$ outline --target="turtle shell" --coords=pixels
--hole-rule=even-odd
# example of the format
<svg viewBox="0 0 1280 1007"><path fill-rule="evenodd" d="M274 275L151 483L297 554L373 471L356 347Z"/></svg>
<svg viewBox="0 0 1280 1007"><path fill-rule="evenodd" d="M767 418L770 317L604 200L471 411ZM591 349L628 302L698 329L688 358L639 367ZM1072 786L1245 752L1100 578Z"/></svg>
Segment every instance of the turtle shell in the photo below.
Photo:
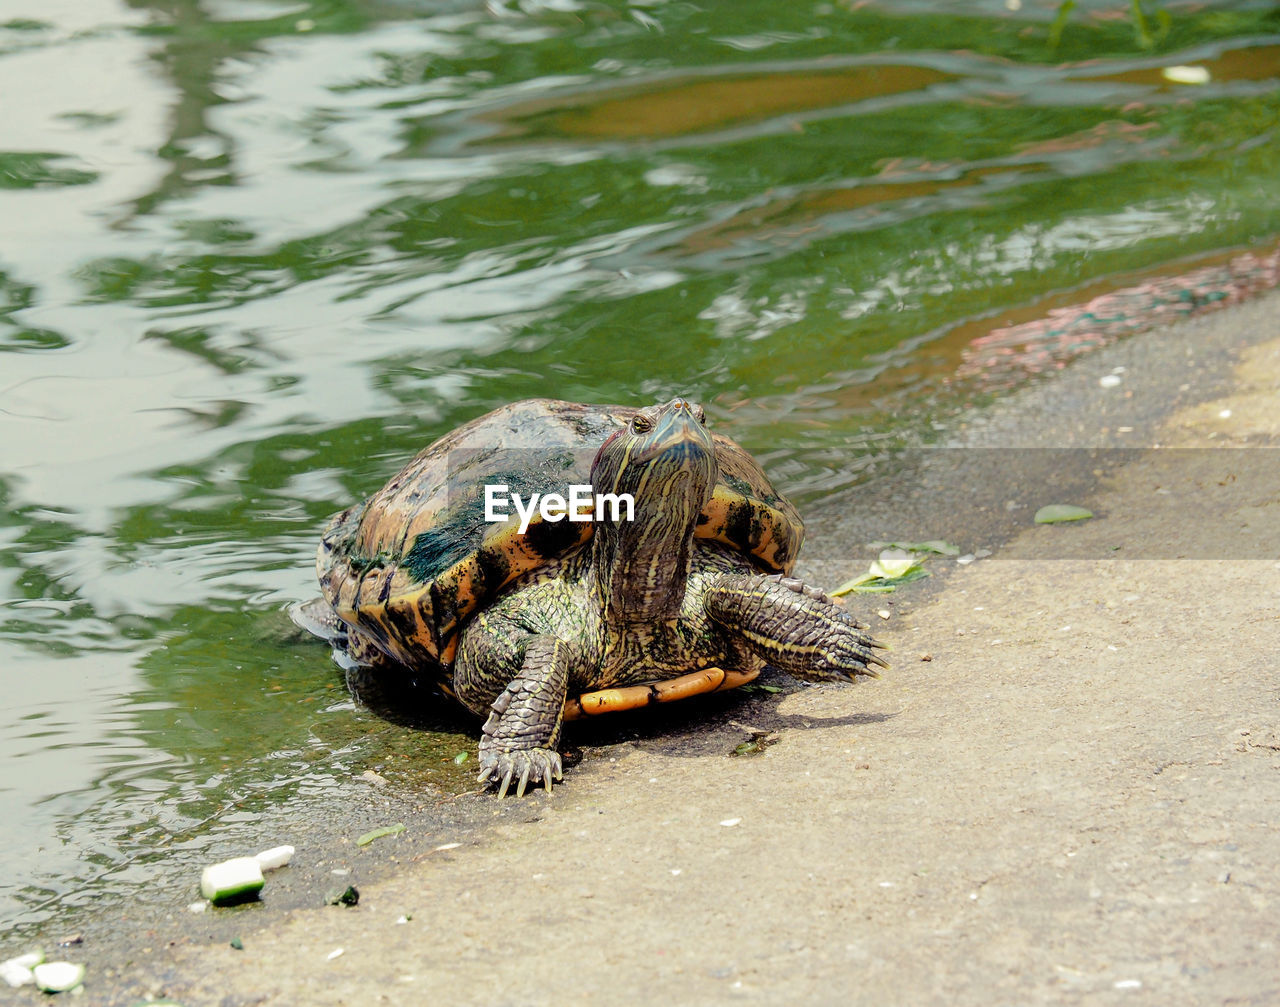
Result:
<svg viewBox="0 0 1280 1007"><path fill-rule="evenodd" d="M522 535L515 512L504 522L485 521L485 485L503 484L527 501L532 493L567 495L570 484L588 484L594 454L609 435L628 424L637 408L534 399L507 405L473 420L429 445L372 497L334 516L325 530L317 555L317 571L324 597L341 620L371 638L382 651L405 665L437 664L446 669L452 663L460 630L467 618L518 577L572 551L591 537L591 522L543 521L536 513ZM694 536L723 543L750 556L763 571L791 573L803 536L803 524L794 506L776 491L756 461L731 438L712 433L720 478L698 521Z"/></svg>

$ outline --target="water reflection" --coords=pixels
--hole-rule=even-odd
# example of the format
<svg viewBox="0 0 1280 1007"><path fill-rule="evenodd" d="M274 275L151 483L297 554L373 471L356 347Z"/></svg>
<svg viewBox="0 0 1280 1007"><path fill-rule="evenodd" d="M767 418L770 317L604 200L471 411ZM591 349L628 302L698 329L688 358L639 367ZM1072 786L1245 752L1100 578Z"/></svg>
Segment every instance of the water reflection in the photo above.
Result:
<svg viewBox="0 0 1280 1007"><path fill-rule="evenodd" d="M9 688L0 742L0 920L39 920L161 870L180 871L273 805L321 806L328 788L419 728L354 706L318 651L298 645L278 609L309 590L316 530L328 514L370 490L433 436L504 401L540 393L597 401L654 401L679 391L707 401L714 422L761 455L778 481L800 496L828 494L859 479L859 455L935 409L963 354L952 345L924 376L946 325L1132 267L1280 232L1275 133L1280 119L1275 14L1231 7L1177 24L1166 54L1136 54L1124 26L1080 24L1049 54L1040 22L993 4L982 18L925 4L919 17L835 6L519 3L13 0L0 23L0 87L9 95L0 160L0 652ZM1212 74L1202 88L1174 87L1159 72L1168 62L1196 62Z"/></svg>

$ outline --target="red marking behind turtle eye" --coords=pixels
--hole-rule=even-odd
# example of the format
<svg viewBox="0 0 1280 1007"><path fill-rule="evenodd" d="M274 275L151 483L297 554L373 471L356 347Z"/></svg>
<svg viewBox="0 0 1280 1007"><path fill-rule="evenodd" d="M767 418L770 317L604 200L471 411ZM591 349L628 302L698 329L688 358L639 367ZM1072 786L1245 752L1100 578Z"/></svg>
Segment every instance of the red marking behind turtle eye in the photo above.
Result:
<svg viewBox="0 0 1280 1007"><path fill-rule="evenodd" d="M593 459L590 471L594 471L597 464L600 460L606 448L625 431L619 429L608 436L597 451Z"/></svg>

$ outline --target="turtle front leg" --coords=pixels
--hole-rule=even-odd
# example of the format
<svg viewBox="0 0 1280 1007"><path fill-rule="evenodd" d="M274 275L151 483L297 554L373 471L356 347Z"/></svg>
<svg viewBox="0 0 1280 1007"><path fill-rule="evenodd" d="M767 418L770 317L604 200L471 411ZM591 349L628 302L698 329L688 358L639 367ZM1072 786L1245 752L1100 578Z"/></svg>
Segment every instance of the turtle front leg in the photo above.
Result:
<svg viewBox="0 0 1280 1007"><path fill-rule="evenodd" d="M572 663L570 645L552 636L505 634L477 624L478 633L466 633L455 670L455 688L459 699L478 713L489 707L479 747L480 782L499 784L498 798L505 796L514 778L517 796L523 796L528 784L541 782L549 793L553 779L563 779L562 760L557 751Z"/></svg>
<svg viewBox="0 0 1280 1007"><path fill-rule="evenodd" d="M864 627L819 590L791 577L724 573L710 582L703 598L708 616L767 662L796 677L811 681L852 680L858 675L878 676L868 665L889 666L873 649L885 646L867 635Z"/></svg>

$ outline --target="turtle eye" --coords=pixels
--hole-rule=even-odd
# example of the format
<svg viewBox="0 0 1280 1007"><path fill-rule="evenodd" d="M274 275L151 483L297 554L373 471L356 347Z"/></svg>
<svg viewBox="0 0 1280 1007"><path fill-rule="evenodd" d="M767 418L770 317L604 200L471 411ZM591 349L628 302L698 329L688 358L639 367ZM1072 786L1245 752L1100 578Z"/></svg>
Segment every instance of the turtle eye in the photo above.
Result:
<svg viewBox="0 0 1280 1007"><path fill-rule="evenodd" d="M631 422L631 428L634 433L641 434L648 432L653 428L653 424L651 420L642 415L636 415Z"/></svg>

